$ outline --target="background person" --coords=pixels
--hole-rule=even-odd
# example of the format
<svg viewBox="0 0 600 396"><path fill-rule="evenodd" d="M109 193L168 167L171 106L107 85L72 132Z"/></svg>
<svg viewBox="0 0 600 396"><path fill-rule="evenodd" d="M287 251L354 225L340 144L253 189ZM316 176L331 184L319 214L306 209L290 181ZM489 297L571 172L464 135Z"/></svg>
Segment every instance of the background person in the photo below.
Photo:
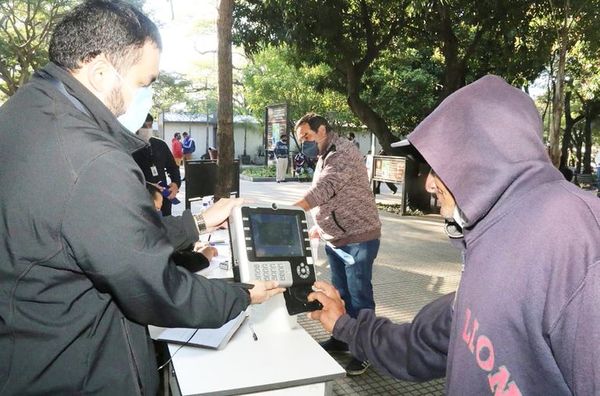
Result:
<svg viewBox="0 0 600 396"><path fill-rule="evenodd" d="M191 160L196 149L194 140L188 132L183 132L183 140L182 144L183 156L185 161Z"/></svg>
<svg viewBox="0 0 600 396"><path fill-rule="evenodd" d="M360 150L360 145L358 141L357 141L354 133L352 132L350 132L348 136L348 140L354 144L358 150L359 148Z"/></svg>
<svg viewBox="0 0 600 396"><path fill-rule="evenodd" d="M218 327L235 317L251 303L260 302L280 291L274 282L259 282L249 292L221 281L194 276L170 261L174 248L146 190L143 173L130 155L146 144L131 132L141 127L152 103L150 85L157 78L161 43L157 27L137 9L124 1L85 1L65 14L52 33L49 51L50 62L0 108L0 157L5 161L0 171L0 182L12 185L11 192L0 190L0 296L0 393L8 395L39 394L75 394L156 395L159 382L154 351L147 332L147 324L168 327ZM196 231L224 222L237 200L224 200L219 207L200 216L188 226Z"/></svg>
<svg viewBox="0 0 600 396"><path fill-rule="evenodd" d="M380 243L381 225L362 156L356 147L346 139L337 135L331 128L326 119L314 113L308 113L296 123L295 130L300 141L316 141L319 153L318 160L311 187L300 201L294 204L306 210L312 209L316 224L310 231L311 238L319 237L328 242L325 249L331 270L332 281L340 293L349 315L355 319L362 309L375 309L371 279L373 263L378 253ZM358 360L353 358L346 367L347 375L361 375L370 365L365 359ZM348 351L347 344L333 337L321 344L328 352Z"/></svg>
<svg viewBox="0 0 600 396"><path fill-rule="evenodd" d="M171 142L171 148L174 159L177 166L179 167L182 165L183 157L183 152L181 140L181 134L178 132L176 132L173 137L172 141Z"/></svg>
<svg viewBox="0 0 600 396"><path fill-rule="evenodd" d="M442 297L422 309L412 323L394 324L385 318L377 318L373 310L362 310L357 319L345 314L343 304L336 290L323 282L314 285L324 291L309 295L309 299L317 298L324 306L323 310L310 314L338 339L348 342L352 353L371 362L382 371L399 379L424 380L446 376L446 394L451 395L596 395L600 386L600 309L600 201L596 196L569 183L551 163L541 140L542 122L535 104L528 95L495 76L487 76L451 94L408 136L408 140L431 166L432 171L427 178L426 189L437 196L452 242L463 251L463 272L458 291Z"/></svg>
<svg viewBox="0 0 600 396"><path fill-rule="evenodd" d="M288 149L288 139L287 134L282 134L278 140L275 145L274 152L276 159L276 181L277 183L285 181L285 176L287 171L289 150Z"/></svg>
<svg viewBox="0 0 600 396"><path fill-rule="evenodd" d="M153 118L149 113L144 123L143 127L138 130L137 135L149 145L133 153L133 157L136 162L144 174L146 181L165 188L169 191L169 195L163 201L161 209L162 216L170 216L172 212L172 200L175 199L181 185L181 177L179 168L166 142L153 136L152 129Z"/></svg>

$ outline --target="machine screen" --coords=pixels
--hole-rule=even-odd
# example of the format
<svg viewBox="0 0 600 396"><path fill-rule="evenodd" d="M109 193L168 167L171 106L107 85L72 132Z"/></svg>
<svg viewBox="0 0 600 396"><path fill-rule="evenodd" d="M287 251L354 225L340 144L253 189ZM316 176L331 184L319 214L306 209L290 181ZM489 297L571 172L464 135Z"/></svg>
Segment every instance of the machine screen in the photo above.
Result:
<svg viewBox="0 0 600 396"><path fill-rule="evenodd" d="M294 215L258 213L250 214L250 222L255 254L257 258L282 257L303 257L301 228L298 222L298 217Z"/></svg>

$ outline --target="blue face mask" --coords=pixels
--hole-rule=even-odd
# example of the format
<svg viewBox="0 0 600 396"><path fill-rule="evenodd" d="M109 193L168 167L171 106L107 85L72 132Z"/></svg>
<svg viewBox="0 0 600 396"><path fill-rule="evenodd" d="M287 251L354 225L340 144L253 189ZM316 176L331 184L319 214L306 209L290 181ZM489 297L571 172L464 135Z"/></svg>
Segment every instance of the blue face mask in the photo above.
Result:
<svg viewBox="0 0 600 396"><path fill-rule="evenodd" d="M140 87L136 90L131 103L124 114L120 115L117 119L124 127L132 133L134 133L141 128L152 106L153 102L152 103L153 89L149 86L147 87ZM112 67L122 84L125 81L116 69Z"/></svg>
<svg viewBox="0 0 600 396"><path fill-rule="evenodd" d="M135 133L143 124L152 106L153 89L150 87L139 87L137 90L130 105L125 113L118 117L118 121L127 129L132 133Z"/></svg>

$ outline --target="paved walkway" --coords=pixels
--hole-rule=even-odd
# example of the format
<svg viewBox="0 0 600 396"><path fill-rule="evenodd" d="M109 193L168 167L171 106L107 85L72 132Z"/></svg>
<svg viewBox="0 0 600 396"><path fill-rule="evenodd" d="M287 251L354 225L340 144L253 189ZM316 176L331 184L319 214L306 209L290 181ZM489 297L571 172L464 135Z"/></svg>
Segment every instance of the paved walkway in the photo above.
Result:
<svg viewBox="0 0 600 396"><path fill-rule="evenodd" d="M449 243L442 229L442 222L439 216L423 216L419 217L401 216L380 212L380 216L383 226L380 250L374 266L373 281L377 315L386 316L395 322L410 321L422 306L440 296L456 289L460 275L460 255ZM369 369L364 375L356 377L346 377L336 381L333 390L334 395L443 395L444 380L439 380L422 383L414 383L396 380L380 374L373 369ZM256 182L240 181L241 197L257 202L290 204L299 199L310 185L308 183L288 182L278 184L273 182ZM303 315L299 315L299 322L318 342L329 337L319 324L308 319ZM322 245L317 260L317 278L325 280L330 280L330 273ZM392 194L382 182L382 194L377 197L377 202L392 203L399 203L400 197ZM343 367L351 358L347 353L334 357ZM174 207L175 211L181 211L184 207L183 203ZM192 211L197 211L201 203L193 203ZM179 197L183 201L183 195Z"/></svg>

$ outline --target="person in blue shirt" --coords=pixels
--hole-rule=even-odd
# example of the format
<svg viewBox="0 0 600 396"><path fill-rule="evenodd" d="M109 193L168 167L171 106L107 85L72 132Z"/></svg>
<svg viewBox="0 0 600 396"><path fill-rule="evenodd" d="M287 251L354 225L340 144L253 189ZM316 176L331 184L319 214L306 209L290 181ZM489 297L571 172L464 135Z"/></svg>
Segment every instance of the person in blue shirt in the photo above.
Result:
<svg viewBox="0 0 600 396"><path fill-rule="evenodd" d="M183 136L182 148L185 162L186 161L191 160L192 156L195 151L195 142L194 140L188 132L183 132L182 136Z"/></svg>
<svg viewBox="0 0 600 396"><path fill-rule="evenodd" d="M287 170L288 162L288 155L289 151L288 146L288 138L286 134L282 134L280 138L275 145L274 153L276 157L276 178L277 184L285 180L285 175Z"/></svg>

